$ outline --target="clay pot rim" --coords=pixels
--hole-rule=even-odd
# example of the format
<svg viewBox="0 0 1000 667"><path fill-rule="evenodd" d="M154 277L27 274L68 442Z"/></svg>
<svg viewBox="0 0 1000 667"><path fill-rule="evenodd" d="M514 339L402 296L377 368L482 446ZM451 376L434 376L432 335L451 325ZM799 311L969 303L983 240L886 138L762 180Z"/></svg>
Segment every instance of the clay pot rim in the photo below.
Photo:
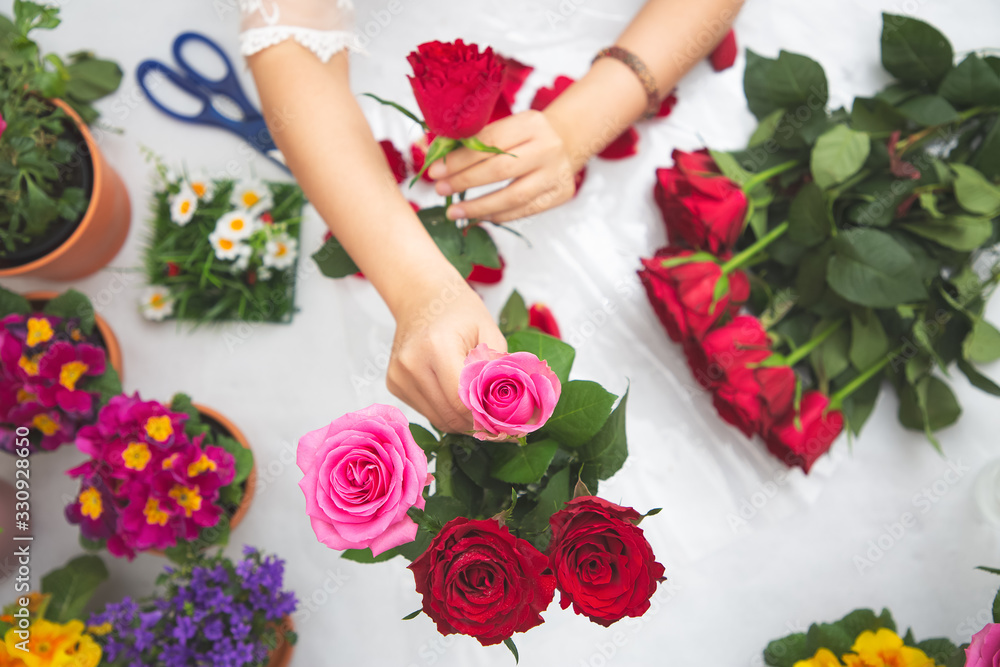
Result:
<svg viewBox="0 0 1000 667"><path fill-rule="evenodd" d="M63 255L86 233L88 228L94 223L95 217L93 213L93 196L91 196L82 218L73 233L61 244L51 252L27 263L4 269L0 269L0 277L17 276L29 274L37 269L55 262ZM98 162L94 156L99 150L97 144L87 126L76 112L66 103L62 99L54 98L48 101L68 115L83 138L88 150L88 156L92 166L93 178L91 193L101 192L106 175L98 166Z"/></svg>
<svg viewBox="0 0 1000 667"><path fill-rule="evenodd" d="M104 318L99 314L95 312L95 325L105 345L109 362L119 375L119 379L123 380L123 358L119 342L113 330ZM30 301L50 301L63 293L52 290L35 290L22 295Z"/></svg>
<svg viewBox="0 0 1000 667"><path fill-rule="evenodd" d="M287 667L295 650L295 645L291 644L286 641L282 641L269 655L268 667ZM282 635L286 632L294 631L294 624L291 616L287 615L283 618L279 631Z"/></svg>

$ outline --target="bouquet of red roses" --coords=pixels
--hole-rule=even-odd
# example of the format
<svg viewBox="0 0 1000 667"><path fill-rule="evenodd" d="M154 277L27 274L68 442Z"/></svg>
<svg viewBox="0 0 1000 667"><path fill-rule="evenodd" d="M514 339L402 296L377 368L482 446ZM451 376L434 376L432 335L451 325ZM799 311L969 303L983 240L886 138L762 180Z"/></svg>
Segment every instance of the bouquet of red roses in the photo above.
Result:
<svg viewBox="0 0 1000 667"><path fill-rule="evenodd" d="M401 555L409 560L422 608L442 634L468 634L485 646L504 643L517 655L511 636L539 625L558 588L562 604L606 627L626 616L642 616L664 572L638 525L644 515L596 497L599 482L620 469L626 458L625 395L619 400L595 382L568 379L575 353L572 347L529 326L529 314L516 292L500 319L508 339L509 353L499 353L481 345L470 352L460 379L460 398L475 417L472 434L434 434L408 421L397 408L380 404L346 415L300 438L297 454L308 513L318 539L353 561L379 562Z"/></svg>
<svg viewBox="0 0 1000 667"><path fill-rule="evenodd" d="M1000 359L1000 332L983 318L986 301L1000 278L994 247L1000 238L1000 61L971 54L956 67L948 40L930 25L908 17L884 15L882 62L897 81L872 98L856 98L852 109L827 111L828 89L822 66L803 56L782 52L775 61L749 52L744 84L750 109L761 121L745 152L674 152L674 167L658 170L655 197L665 220L669 245L644 261L640 275L654 309L673 340L682 343L696 381L711 392L720 416L749 436L761 434L771 453L807 472L847 425L855 435L871 413L885 378L899 393L899 418L904 427L923 431L936 447L934 432L955 422L961 411L949 386L936 374L954 363L975 387L998 396L1000 388L974 365Z"/></svg>

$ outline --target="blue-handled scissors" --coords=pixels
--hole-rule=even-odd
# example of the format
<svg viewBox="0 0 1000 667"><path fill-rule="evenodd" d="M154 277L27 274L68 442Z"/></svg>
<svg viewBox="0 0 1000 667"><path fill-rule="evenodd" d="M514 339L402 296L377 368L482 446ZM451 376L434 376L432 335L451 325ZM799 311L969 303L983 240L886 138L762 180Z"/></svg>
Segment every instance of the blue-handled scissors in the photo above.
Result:
<svg viewBox="0 0 1000 667"><path fill-rule="evenodd" d="M173 118L184 122L218 127L230 131L243 139L266 157L288 171L283 155L274 143L261 112L255 108L243 91L232 63L217 43L202 34L191 32L181 33L174 41L172 49L177 65L177 70L157 60L145 60L137 67L137 78L140 87L148 98L159 110ZM147 85L147 78L153 71L203 103L201 110L193 115L179 113L165 105L154 96L155 78L152 85ZM190 42L200 42L215 52L225 65L225 75L217 80L208 78L195 69L183 56L183 47ZM217 108L220 98L229 102ZM220 113L220 107L227 113Z"/></svg>

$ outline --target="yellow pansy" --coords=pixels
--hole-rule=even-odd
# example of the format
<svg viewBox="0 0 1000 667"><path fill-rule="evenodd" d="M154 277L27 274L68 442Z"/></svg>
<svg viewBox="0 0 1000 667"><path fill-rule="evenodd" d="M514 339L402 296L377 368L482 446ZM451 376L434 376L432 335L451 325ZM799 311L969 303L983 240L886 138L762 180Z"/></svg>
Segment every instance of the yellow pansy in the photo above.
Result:
<svg viewBox="0 0 1000 667"><path fill-rule="evenodd" d="M29 348L49 341L53 337L55 333L48 319L39 317L32 317L27 320L27 332L26 343Z"/></svg>
<svg viewBox="0 0 1000 667"><path fill-rule="evenodd" d="M811 659L797 661L793 667L843 667L842 664L832 652L824 648L820 648L817 652Z"/></svg>
<svg viewBox="0 0 1000 667"><path fill-rule="evenodd" d="M846 667L936 667L936 663L922 651L913 647L905 646L903 640L894 632L885 628L881 628L875 632L866 631L859 635L851 649L852 653L842 656Z"/></svg>

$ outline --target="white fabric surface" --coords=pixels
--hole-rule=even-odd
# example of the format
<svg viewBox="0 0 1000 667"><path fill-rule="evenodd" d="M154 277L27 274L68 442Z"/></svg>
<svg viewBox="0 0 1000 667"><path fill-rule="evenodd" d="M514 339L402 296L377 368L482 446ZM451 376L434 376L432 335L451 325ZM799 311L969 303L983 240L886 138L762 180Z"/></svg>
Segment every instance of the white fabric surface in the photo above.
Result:
<svg viewBox="0 0 1000 667"><path fill-rule="evenodd" d="M503 231L494 232L508 266L504 284L481 290L495 312L515 286L529 300L549 303L578 354L574 377L598 380L619 393L631 382L629 413L630 459L623 470L601 488L601 495L641 509L666 508L643 525L669 577L646 617L604 629L551 604L543 626L516 638L523 665L762 665L760 653L768 640L862 606L888 606L921 637L944 635L962 642L985 622L998 581L971 568L978 564L1000 565L996 527L985 522L972 497L977 470L1000 453L997 448L998 404L956 374L953 385L966 411L959 424L941 434L945 458L895 421L896 399L887 392L852 451L844 437L808 479L771 461L762 448L719 421L707 396L692 382L679 348L661 330L634 275L638 257L661 246L665 235L651 196L654 166L669 164L671 148L741 147L755 124L742 99L743 55L734 68L718 75L702 63L679 85L679 104L670 119L642 124L640 155L617 163L594 160L579 198L557 210L517 224L532 246ZM134 68L145 57L168 59L171 41L181 30L199 30L219 41L237 62L239 13L235 0L179 0L169 3L64 0L63 25L42 43L62 53L87 48L120 61L127 75L120 91L100 104L106 124L124 133L97 133L102 150L130 186L134 223L126 247L108 269L75 285L93 297L123 343L126 389L164 400L180 389L223 412L245 430L257 454L260 483L246 523L235 532L231 552L249 542L288 560L288 581L305 603L294 665L512 665L505 648L482 649L470 638L441 637L427 618L399 621L420 604L403 561L369 567L343 561L315 540L305 515L293 453L298 435L374 401L395 403L383 385L393 321L369 284L353 279L336 282L321 277L307 256L321 244L322 222L313 214L304 222L298 301L301 311L290 326L235 325L192 332L142 321L135 305L143 283L139 269L151 179L139 146L149 146L169 162L214 173L282 178L284 174L224 132L177 124L152 108L134 82ZM483 0L406 2L361 0L356 5L359 39L370 55L352 59L355 92L369 91L413 106L404 56L419 42L460 37L485 44L536 67L519 99L519 109L558 74L581 76L595 51L611 42L641 4L639 0ZM994 0L812 0L750 0L736 23L739 45L773 57L780 48L808 54L825 65L835 105L874 91L887 81L878 57L881 10L913 13L942 28L960 52L997 44L1000 7ZM60 473L82 458L68 449L34 457L36 577L78 552L76 532L61 514L77 487ZM103 600L148 591L164 559L143 555L134 562L112 562L112 582L99 593ZM419 132L405 118L366 99L362 102L378 138L391 137L402 150ZM889 548L861 573L856 561L880 541ZM33 280L4 280L13 290L66 287ZM917 523L894 538L892 526L908 511ZM437 200L422 183L413 197L426 205ZM1000 304L992 303L988 315L1000 322ZM0 599L13 596L8 579ZM1000 377L1000 364L985 371Z"/></svg>

